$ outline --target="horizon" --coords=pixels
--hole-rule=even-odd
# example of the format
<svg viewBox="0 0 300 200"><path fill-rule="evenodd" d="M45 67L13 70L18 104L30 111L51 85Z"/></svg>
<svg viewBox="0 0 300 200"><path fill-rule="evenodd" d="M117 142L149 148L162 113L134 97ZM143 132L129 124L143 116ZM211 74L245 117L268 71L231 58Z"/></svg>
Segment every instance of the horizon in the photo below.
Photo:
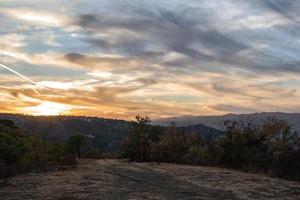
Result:
<svg viewBox="0 0 300 200"><path fill-rule="evenodd" d="M271 112L267 112L261 111L263 112L245 113L227 113L219 115L180 115L171 117L159 118L150 118L151 120L151 122L156 122L168 120L173 119L178 119L192 117L190 118L197 117L220 117L230 115L246 115L265 114L300 114L299 112L283 112L277 111ZM89 115L75 115L69 114L71 115L66 114L50 115L37 115L22 113L10 113L0 112L0 115L17 115L33 117L76 117L81 118L79 117L86 118L95 118L112 120L129 121L136 121L135 116L131 118L113 118Z"/></svg>
<svg viewBox="0 0 300 200"><path fill-rule="evenodd" d="M183 3L179 0L153 1L139 0L107 1L103 0L95 1L87 0L79 1L71 0L66 3L56 0L41 1L33 0L1 0L0 5L0 95L0 112L14 113L41 116L54 116L63 115L86 116L128 120L139 114L149 116L153 119L190 115L195 116L219 116L233 113L238 114L268 112L300 113L300 38L296 33L300 31L300 18L298 14L300 7L300 1L261 0L247 1L221 0L217 2L208 0L201 1L188 0Z"/></svg>

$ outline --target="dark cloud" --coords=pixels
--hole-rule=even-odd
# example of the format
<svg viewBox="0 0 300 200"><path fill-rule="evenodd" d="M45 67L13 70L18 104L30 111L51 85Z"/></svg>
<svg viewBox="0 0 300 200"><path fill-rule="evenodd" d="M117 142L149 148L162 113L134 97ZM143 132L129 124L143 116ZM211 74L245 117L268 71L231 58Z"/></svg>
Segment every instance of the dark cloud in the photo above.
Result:
<svg viewBox="0 0 300 200"><path fill-rule="evenodd" d="M121 17L114 15L90 14L80 15L74 23L84 29L88 35L84 40L94 47L100 48L101 50L128 56L141 57L145 60L146 55L158 53L165 55L170 52L176 52L185 55L187 58L163 61L161 57L152 57L152 62L161 64L169 68L178 68L184 67L191 70L222 71L226 68L237 68L264 73L279 73L283 72L292 73L299 73L299 64L298 60L286 60L276 53L272 53L273 48L276 50L290 51L286 53L291 53L299 51L299 47L294 48L287 50L285 46L273 46L274 40L278 40L279 35L286 34L292 36L290 32L285 33L290 26L282 28L281 32L274 30L278 36L273 36L267 28L264 33L262 29L253 31L246 29L233 32L222 32L212 25L218 19L212 11L209 16L209 11L203 8L187 7L177 10L157 9L154 11L150 9L136 7L132 8L128 7L120 13ZM271 9L280 11L279 8L292 13L295 1L291 1L287 3L280 1L276 2L272 1L267 1L264 3L257 4ZM268 49L252 49L254 42L260 43L262 42L268 44ZM109 37L102 37L97 33L104 33L109 30L116 30L113 32L108 32ZM220 64L213 66L203 66L203 62L209 63L216 62ZM255 7L254 3L247 2L250 6ZM293 32L297 31L298 27L294 27ZM250 49L250 52L242 53Z"/></svg>
<svg viewBox="0 0 300 200"><path fill-rule="evenodd" d="M265 6L278 13L285 17L293 22L298 23L300 22L299 19L297 19L299 16L300 2L297 0L267 0L265 1L261 1Z"/></svg>
<svg viewBox="0 0 300 200"><path fill-rule="evenodd" d="M97 23L98 20L96 15L90 14L83 14L82 16L81 14L77 22L80 26L85 27L90 27L88 26L95 24L93 23Z"/></svg>
<svg viewBox="0 0 300 200"><path fill-rule="evenodd" d="M160 10L156 12L137 10L131 15L123 17L107 16L88 14L90 15L81 15L76 22L76 24L88 31L88 38L85 40L92 45L105 49L112 49L119 50L123 53L127 54L140 55L148 52L154 49L168 51L168 52L173 51L201 60L213 60L228 56L237 52L248 48L248 46L223 33L209 27L208 20L199 21L204 24L196 24L195 19L191 20L185 17L190 9L186 8L182 11L178 13L165 10ZM124 29L134 33L133 35L117 35L116 37L112 35L111 38L101 38L96 34L108 29L115 29L120 32ZM209 50L213 52L214 56L208 55L203 52ZM199 14L201 17L201 10L199 10ZM193 7L191 12L195 12Z"/></svg>

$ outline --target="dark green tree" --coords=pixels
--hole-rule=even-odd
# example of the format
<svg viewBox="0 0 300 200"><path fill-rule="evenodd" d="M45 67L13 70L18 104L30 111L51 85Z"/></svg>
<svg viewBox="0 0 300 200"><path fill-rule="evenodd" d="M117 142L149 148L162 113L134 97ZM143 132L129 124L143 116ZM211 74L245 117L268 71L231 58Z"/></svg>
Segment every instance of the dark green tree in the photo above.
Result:
<svg viewBox="0 0 300 200"><path fill-rule="evenodd" d="M127 148L128 157L129 157L131 161L142 162L149 161L150 157L150 126L149 124L151 121L150 117L146 116L142 116L138 115L137 117L136 115L136 122L134 122L134 124L133 131L130 133L129 138L128 144L126 148Z"/></svg>
<svg viewBox="0 0 300 200"><path fill-rule="evenodd" d="M71 154L75 154L79 157L77 158L81 158L81 146L85 139L84 135L80 134L75 134L77 135L73 135L69 137L67 141L66 148L67 152Z"/></svg>

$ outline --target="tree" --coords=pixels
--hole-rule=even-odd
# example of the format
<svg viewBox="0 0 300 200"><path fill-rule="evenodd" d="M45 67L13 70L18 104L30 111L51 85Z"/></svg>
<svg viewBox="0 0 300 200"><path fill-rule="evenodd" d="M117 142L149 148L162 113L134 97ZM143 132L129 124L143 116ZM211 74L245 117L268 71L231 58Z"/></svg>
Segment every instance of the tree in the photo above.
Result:
<svg viewBox="0 0 300 200"><path fill-rule="evenodd" d="M82 157L81 156L81 146L85 138L84 135L79 134L75 134L77 135L74 135L68 138L67 142L66 147L67 152L73 154L77 154L78 158Z"/></svg>
<svg viewBox="0 0 300 200"><path fill-rule="evenodd" d="M293 133L291 126L285 121L274 118L268 118L268 119L255 123L250 123L246 126L239 122L226 122L227 129L225 136L220 139L219 143L222 150L220 164L226 167L247 170L265 172L276 176L285 177L292 179L299 179L299 172L300 163L297 157L299 154L299 144L296 142L300 139L294 131Z"/></svg>
<svg viewBox="0 0 300 200"><path fill-rule="evenodd" d="M8 178L15 175L15 174L33 171L40 171L47 168L45 166L61 164L59 163L64 160L66 155L62 145L58 145L52 144L43 139L41 136L33 134L29 134L13 125L13 122L6 120L0 120L0 180L3 179L6 184ZM72 161L75 160L72 155ZM69 144L72 144L71 140Z"/></svg>
<svg viewBox="0 0 300 200"><path fill-rule="evenodd" d="M15 174L14 168L21 157L24 153L23 150L23 146L21 142L15 138L8 134L4 133L0 133L0 178L4 179L5 184L7 183L7 179Z"/></svg>
<svg viewBox="0 0 300 200"><path fill-rule="evenodd" d="M151 121L150 117L146 116L142 116L138 115L137 117L136 115L136 122L134 122L134 126L132 131L129 136L129 140L125 151L126 151L131 161L143 162L151 160L150 159L150 128L149 124Z"/></svg>

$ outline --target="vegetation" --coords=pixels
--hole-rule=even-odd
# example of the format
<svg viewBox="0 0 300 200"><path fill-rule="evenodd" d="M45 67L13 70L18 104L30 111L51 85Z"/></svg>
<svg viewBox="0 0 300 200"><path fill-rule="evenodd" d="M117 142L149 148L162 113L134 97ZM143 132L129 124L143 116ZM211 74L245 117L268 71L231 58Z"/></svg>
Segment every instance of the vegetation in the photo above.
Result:
<svg viewBox="0 0 300 200"><path fill-rule="evenodd" d="M126 147L126 149L124 152L124 156L128 156L129 157L131 161L135 161L142 162L149 161L150 145L149 129L149 125L148 125L151 121L149 117L145 116L147 117L136 116L137 123L134 123L134 127L132 132L129 135L129 139L123 143Z"/></svg>
<svg viewBox="0 0 300 200"><path fill-rule="evenodd" d="M213 139L209 136L204 138L196 134L179 129L173 125L169 127L165 134L153 134L159 137L154 140L150 137L150 131L151 127L149 126L150 118L138 116L132 133L124 140L122 150L121 157L128 157L132 161L141 162L152 161L215 166L219 166L237 169L254 172L265 173L272 175L294 180L300 180L300 140L296 133L292 131L291 127L284 121L273 118L269 118L264 121L253 123L243 124L243 122L225 121L226 130L224 135L218 139Z"/></svg>
<svg viewBox="0 0 300 200"><path fill-rule="evenodd" d="M81 150L84 155L86 151L95 151L98 155L98 152L113 152L117 153L119 150L120 144L124 138L128 135L129 131L131 128L131 122L125 121L124 120L108 119L94 117L76 116L36 116L13 114L0 114L0 119L10 119L22 129L27 131L31 133L37 133L43 136L47 141L55 143L65 143L69 137L73 135L82 134L86 136L93 136L93 138L86 137L91 147L90 149L84 149L88 144L84 143Z"/></svg>
<svg viewBox="0 0 300 200"><path fill-rule="evenodd" d="M264 172L275 176L284 177L289 179L300 180L300 140L296 133L292 131L290 126L284 121L273 118L269 118L269 119L260 123L243 125L242 123L230 122L231 121L226 122L227 131L225 137L220 140L219 144L222 151L221 154L219 163L223 166L237 169L241 169L249 171Z"/></svg>
<svg viewBox="0 0 300 200"><path fill-rule="evenodd" d="M96 157L101 157L101 154L118 154L123 139L128 136L131 131L132 133L132 122L122 120L98 118L96 117L72 116L36 116L13 114L0 114L0 119L10 119L22 129L32 133L37 133L43 136L48 141L54 143L65 143L70 136L80 134L78 133L85 135L85 140L81 146L83 157L89 156ZM187 127L181 127L181 129L190 129L188 131L192 131L196 133L206 134L210 134L214 137L217 137L224 132L199 124ZM166 127L150 126L150 130L152 133L157 133ZM150 136L152 140L157 140L157 138L153 138ZM152 136L156 137L155 134Z"/></svg>
<svg viewBox="0 0 300 200"><path fill-rule="evenodd" d="M81 155L81 146L84 141L85 137L83 136L85 135L78 134L71 136L67 141L66 148L67 152L73 155L76 154L80 159Z"/></svg>
<svg viewBox="0 0 300 200"><path fill-rule="evenodd" d="M284 121L273 118L258 122L244 124L243 122L227 121L224 123L226 130L222 136L217 138L212 135L195 132L191 129L177 128L174 123L168 129L150 125L151 119L146 116L137 116L130 133L127 138L123 140L121 153L121 157L130 159L130 161L143 162L147 162L151 161L213 166L219 166L253 172L266 173L272 175L294 180L300 180L300 140L296 133L292 131L291 127ZM6 179L16 174L32 171L41 171L53 166L72 164L76 164L76 157L100 158L104 156L97 148L94 138L78 134L74 134L68 139L66 143L52 143L47 141L40 136L26 132L16 127L12 121L6 120L0 120L0 178Z"/></svg>
<svg viewBox="0 0 300 200"><path fill-rule="evenodd" d="M19 129L12 122L8 120L0 120L0 178L7 180L7 178L19 173L23 173L33 171L41 171L51 166L63 165L72 164L76 164L75 157L67 153L63 144L56 144L50 143L46 141L38 135L30 134Z"/></svg>
<svg viewBox="0 0 300 200"><path fill-rule="evenodd" d="M122 146L121 157L128 157L131 161L144 162L150 161L151 155L151 146L153 146L153 143L158 142L162 133L162 129L159 127L150 125L151 120L148 116L142 117L144 116L136 116L136 121L137 122L133 123L133 128L131 132L128 137L123 140Z"/></svg>

